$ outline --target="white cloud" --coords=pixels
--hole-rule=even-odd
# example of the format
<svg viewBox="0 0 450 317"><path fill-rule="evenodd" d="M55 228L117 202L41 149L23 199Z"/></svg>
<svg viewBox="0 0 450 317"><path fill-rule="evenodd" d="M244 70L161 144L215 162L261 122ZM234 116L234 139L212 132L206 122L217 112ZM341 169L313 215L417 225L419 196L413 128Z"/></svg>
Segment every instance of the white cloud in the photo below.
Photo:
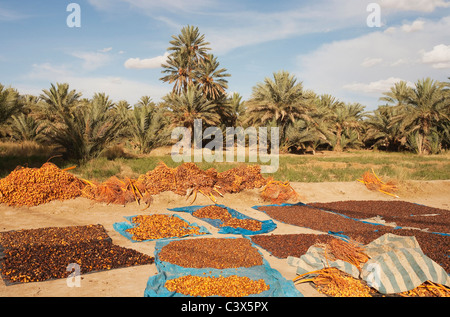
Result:
<svg viewBox="0 0 450 317"><path fill-rule="evenodd" d="M378 93L380 94L384 92L389 91L392 86L396 83L403 80L404 79L393 77L389 78L371 82L367 84L365 83L355 83L344 85L343 88L348 90L369 93ZM413 84L412 83L408 83L412 88Z"/></svg>
<svg viewBox="0 0 450 317"><path fill-rule="evenodd" d="M68 83L71 89L75 89L83 94L83 97L90 98L96 93L105 92L113 101L126 100L131 104L136 103L142 95L150 95L155 100L159 100L170 91L170 87L161 83L153 84L117 76L80 76L78 72L65 65L53 65L49 63L42 64L34 64L30 72L21 78L21 83L14 85L22 94L29 93L36 95L42 94L42 89L48 89L48 87L39 85L50 85L47 83Z"/></svg>
<svg viewBox="0 0 450 317"><path fill-rule="evenodd" d="M381 63L384 60L381 58L365 58L363 62L362 61L361 66L369 68Z"/></svg>
<svg viewBox="0 0 450 317"><path fill-rule="evenodd" d="M355 38L331 42L323 45L310 53L298 56L298 67L295 73L299 79L304 82L304 86L319 93L328 93L333 95L337 98L349 102L364 102L368 108L376 108L379 103L378 99L382 91L399 78L413 83L422 78L430 77L436 80L446 80L448 76L448 67L450 67L450 46L441 43L448 43L448 31L450 27L450 17L445 17L437 21L425 20L422 31L406 33L398 25L391 28L389 32L375 31Z"/></svg>
<svg viewBox="0 0 450 317"><path fill-rule="evenodd" d="M440 44L433 47L431 51L423 53L422 60L423 62L427 64L431 64L433 68L440 69L446 68L450 68L450 45L448 45Z"/></svg>
<svg viewBox="0 0 450 317"><path fill-rule="evenodd" d="M169 53L167 52L166 51L164 55L146 59L135 58L131 58L127 60L124 64L125 67L129 69L147 69L158 68L167 61L167 56L168 58Z"/></svg>
<svg viewBox="0 0 450 317"><path fill-rule="evenodd" d="M401 27L403 31L408 33L423 30L425 22L422 20L417 20L410 24L405 24Z"/></svg>
<svg viewBox="0 0 450 317"><path fill-rule="evenodd" d="M32 79L54 78L58 81L58 78L63 78L71 75L71 71L67 66L63 65L58 65L56 66L49 63L44 63L40 64L33 64L31 70L25 77Z"/></svg>
<svg viewBox="0 0 450 317"><path fill-rule="evenodd" d="M450 2L442 0L380 0L380 4L383 9L390 9L406 11L432 12L437 8L441 8L450 7Z"/></svg>
<svg viewBox="0 0 450 317"><path fill-rule="evenodd" d="M111 51L112 49L112 47L108 47L100 50L98 51L104 53Z"/></svg>
<svg viewBox="0 0 450 317"><path fill-rule="evenodd" d="M125 4L129 7L136 9L150 16L157 16L162 10L166 10L174 12L194 12L203 10L209 8L216 8L220 3L216 0L192 0L188 1L182 0L167 0L163 1L157 0L87 0L90 4L99 10L112 10L116 8L121 4Z"/></svg>
<svg viewBox="0 0 450 317"><path fill-rule="evenodd" d="M72 52L71 55L78 58L83 60L83 67L85 70L89 70L89 71L97 69L109 63L112 59L112 57L108 55L103 52L86 52L81 51L77 52Z"/></svg>
<svg viewBox="0 0 450 317"><path fill-rule="evenodd" d="M21 13L7 9L0 7L0 21L6 21L4 22L13 21L24 19L30 17L27 15L25 15Z"/></svg>

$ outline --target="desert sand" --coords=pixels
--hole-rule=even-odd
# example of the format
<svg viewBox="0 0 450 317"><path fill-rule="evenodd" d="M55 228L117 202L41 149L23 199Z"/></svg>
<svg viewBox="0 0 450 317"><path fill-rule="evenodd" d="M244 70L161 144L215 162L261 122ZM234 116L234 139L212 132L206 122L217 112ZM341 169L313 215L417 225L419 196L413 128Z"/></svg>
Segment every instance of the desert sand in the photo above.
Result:
<svg viewBox="0 0 450 317"><path fill-rule="evenodd" d="M190 201L171 192L166 192L154 197L152 205L147 210L133 202L125 206L109 205L81 198L61 202L57 201L34 207L11 207L0 204L0 231L52 227L60 227L78 225L99 224L103 225L112 239L113 243L125 247L134 249L153 256L155 242L146 242L132 243L113 229L113 223L125 221L123 217L141 214L162 213L172 213L166 209L190 205ZM0 278L0 297L142 297L149 277L158 273L155 264L151 264L87 274L81 276L81 287L69 287L65 279L6 286ZM370 191L362 184L358 182L296 183L291 184L299 195L298 201L305 203L353 200L402 200L439 208L450 210L450 180L444 181L413 181L405 182L400 185L399 198L395 198L376 191ZM251 208L252 206L269 204L260 198L260 190L254 189L235 194L228 194L223 197L217 197L217 203L225 205L255 219L266 220L270 219L266 214ZM296 276L295 268L287 264L287 260L274 258L264 249L257 247L272 267L277 270L287 279L292 279ZM278 234L299 233L322 233L308 229L285 224L275 221L278 227L270 233ZM186 213L179 214L188 221L203 225L211 232L213 237L225 237L229 235L218 234L218 229ZM301 284L296 286L305 297L313 297L324 296L307 284ZM210 205L212 201L202 195L198 195L193 205Z"/></svg>

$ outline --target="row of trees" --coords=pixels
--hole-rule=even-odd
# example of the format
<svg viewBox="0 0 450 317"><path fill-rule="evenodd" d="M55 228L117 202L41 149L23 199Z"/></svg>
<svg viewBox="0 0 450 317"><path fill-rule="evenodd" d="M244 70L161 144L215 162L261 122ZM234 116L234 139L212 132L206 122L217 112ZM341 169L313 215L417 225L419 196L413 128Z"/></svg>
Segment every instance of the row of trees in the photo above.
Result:
<svg viewBox="0 0 450 317"><path fill-rule="evenodd" d="M181 126L193 129L195 119L203 119L203 127L211 126L230 127L267 126L280 128L280 145L282 149L296 152L301 151L324 149L339 151L351 148L377 148L392 151L411 151L422 154L434 154L447 150L450 145L450 84L428 78L417 81L414 87L409 87L406 82L398 82L379 99L384 103L374 111L366 113L364 105L356 103L345 103L329 95L320 95L305 89L295 76L285 71L279 71L254 86L251 98L245 102L239 93L228 94L226 78L230 76L210 51L209 45L196 27L186 26L170 43L168 61L163 67L161 80L173 85L172 92L166 95L161 102L156 103L148 96L144 96L133 107L126 101L113 102L105 93L97 93L91 99L83 98L79 92L70 89L67 83L53 84L39 96L21 95L14 88L7 88L0 84L0 136L18 141L31 140L58 146L67 157L83 162L100 155L109 146L119 143L128 143L139 153L147 153L158 146L170 144L171 129Z"/></svg>

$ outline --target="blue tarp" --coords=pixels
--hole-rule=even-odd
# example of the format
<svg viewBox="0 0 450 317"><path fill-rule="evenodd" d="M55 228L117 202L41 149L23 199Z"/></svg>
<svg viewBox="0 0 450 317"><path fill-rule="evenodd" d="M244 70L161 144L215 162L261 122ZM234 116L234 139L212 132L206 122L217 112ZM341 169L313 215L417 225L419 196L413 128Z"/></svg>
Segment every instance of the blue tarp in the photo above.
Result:
<svg viewBox="0 0 450 317"><path fill-rule="evenodd" d="M241 228L235 228L227 226L220 227L224 223L218 219L202 218L198 218L220 229L218 233L225 234L253 235L264 233L267 233L274 230L277 226L272 220L260 221L262 225L261 230L256 231L252 231ZM178 212L187 212L193 214L197 210L207 206L189 206L170 209L167 210ZM215 206L226 208L231 215L236 218L241 219L254 219L247 216L235 210L223 205L216 204Z"/></svg>
<svg viewBox="0 0 450 317"><path fill-rule="evenodd" d="M220 276L225 277L233 275L242 276L247 276L253 280L264 279L265 283L270 286L270 289L259 294L252 294L247 297L304 297L295 287L293 281L287 280L276 270L270 267L269 263L263 258L263 265L260 265L247 268L243 267L225 269L205 268L200 269L196 268L187 268L176 265L160 260L159 255L160 249L172 241L157 241L155 249L155 264L158 270L158 274L150 277L147 282L147 286L144 292L144 297L189 297L182 294L169 291L164 285L167 280L189 275L200 276L212 276L216 277Z"/></svg>
<svg viewBox="0 0 450 317"><path fill-rule="evenodd" d="M139 241L135 240L132 239L132 234L128 233L126 230L137 226L139 224L132 223L132 219L137 216L125 216L124 218L128 221L126 222L118 222L113 224L113 228L122 235L128 239L133 242L142 242L160 240L166 240L176 238L180 238L178 237L170 237L159 239L151 239ZM188 236L198 236L208 234L210 234L206 227L197 225L196 223L190 223L181 217L177 215L168 215L170 216L174 216L181 219L186 222L189 223L190 226L199 228L199 232L204 234L196 235L185 235Z"/></svg>

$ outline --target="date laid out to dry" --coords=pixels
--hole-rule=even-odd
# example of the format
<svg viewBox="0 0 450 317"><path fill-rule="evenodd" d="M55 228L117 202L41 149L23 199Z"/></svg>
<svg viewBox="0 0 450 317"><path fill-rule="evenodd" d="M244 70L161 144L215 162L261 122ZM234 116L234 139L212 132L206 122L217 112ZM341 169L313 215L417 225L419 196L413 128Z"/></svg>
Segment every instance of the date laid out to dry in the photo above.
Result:
<svg viewBox="0 0 450 317"><path fill-rule="evenodd" d="M114 245L104 229L101 225L89 225L58 228L43 228L5 232L0 234L0 245L2 250L0 260L0 272L6 283L20 283L35 282L68 277L72 273L67 271L68 264L79 264L81 274L122 267L126 267L153 263L155 258L134 250Z"/></svg>
<svg viewBox="0 0 450 317"><path fill-rule="evenodd" d="M214 268L219 269L243 267L251 267L263 264L263 257L247 238L197 238L195 239L181 240L173 241L162 247L159 253L160 260L184 267L195 268Z"/></svg>
<svg viewBox="0 0 450 317"><path fill-rule="evenodd" d="M132 239L136 241L143 241L149 239L157 239L175 237L182 237L188 235L196 235L205 234L201 232L199 227L192 226L184 220L172 215L161 215L155 214L151 215L140 215L132 218L132 222L137 226L126 230L129 233L133 235Z"/></svg>
<svg viewBox="0 0 450 317"><path fill-rule="evenodd" d="M217 277L207 276L195 276L189 275L166 281L165 286L168 290L186 295L204 297L211 296L234 297L241 297L260 293L270 289L263 279L253 280L245 276L238 276L234 275L226 277L221 276Z"/></svg>
<svg viewBox="0 0 450 317"><path fill-rule="evenodd" d="M212 205L213 206L206 206L197 210L193 214L193 216L200 218L218 219L222 221L221 227L228 226L228 227L239 228L245 229L251 231L258 231L262 229L262 224L260 221L253 219L239 219L231 215L226 208L221 207Z"/></svg>

